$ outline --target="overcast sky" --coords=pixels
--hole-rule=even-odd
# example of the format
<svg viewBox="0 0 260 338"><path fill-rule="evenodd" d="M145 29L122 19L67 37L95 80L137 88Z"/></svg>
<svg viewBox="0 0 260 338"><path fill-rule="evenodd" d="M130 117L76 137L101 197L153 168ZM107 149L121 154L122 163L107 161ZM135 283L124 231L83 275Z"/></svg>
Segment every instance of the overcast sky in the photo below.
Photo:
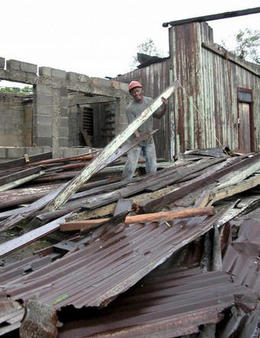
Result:
<svg viewBox="0 0 260 338"><path fill-rule="evenodd" d="M168 53L168 29L162 27L162 23L192 17L206 15L256 7L260 6L260 0L220 0L216 1L202 0L182 0L178 1L170 0L94 0L90 1L86 0L2 0L0 4L1 20L0 57L7 59L14 59L36 64L40 66L46 66L98 77L114 76L128 72L131 65L133 56L136 55L137 46L149 38L153 39L157 47L166 57ZM214 29L214 40L218 43L224 40L232 45L232 38L239 30L247 27L253 30L260 29L260 13L236 18L210 21L209 25Z"/></svg>

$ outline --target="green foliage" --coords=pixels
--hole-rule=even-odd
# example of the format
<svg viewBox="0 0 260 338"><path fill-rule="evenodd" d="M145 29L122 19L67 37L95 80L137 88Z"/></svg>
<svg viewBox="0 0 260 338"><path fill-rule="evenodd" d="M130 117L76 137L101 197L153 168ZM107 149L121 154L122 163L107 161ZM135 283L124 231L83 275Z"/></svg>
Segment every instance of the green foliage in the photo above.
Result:
<svg viewBox="0 0 260 338"><path fill-rule="evenodd" d="M6 87L0 88L0 92L5 93L17 94L22 95L32 95L33 93L33 88L30 86L26 86L22 88L14 87Z"/></svg>
<svg viewBox="0 0 260 338"><path fill-rule="evenodd" d="M146 54L152 56L158 56L158 57L162 56L162 52L156 47L155 43L151 38L147 38L144 42L138 45L137 46L137 53L141 53ZM133 69L139 64L137 56L133 56L133 60L132 62L131 69Z"/></svg>
<svg viewBox="0 0 260 338"><path fill-rule="evenodd" d="M137 51L138 53L142 53L153 56L160 56L160 52L156 46L154 42L151 38L147 38L145 41L137 46Z"/></svg>
<svg viewBox="0 0 260 338"><path fill-rule="evenodd" d="M244 31L240 30L236 37L237 46L235 50L235 54L239 57L244 60L252 61L257 63L260 64L260 56L259 52L260 40L260 31L254 30L256 31L252 31L249 29L245 29Z"/></svg>
<svg viewBox="0 0 260 338"><path fill-rule="evenodd" d="M243 60L254 62L258 64L260 64L260 49L259 51L260 43L260 31L258 30L254 30L254 31L247 28L244 30L240 30L236 36L235 37L236 45L235 49L231 52Z"/></svg>

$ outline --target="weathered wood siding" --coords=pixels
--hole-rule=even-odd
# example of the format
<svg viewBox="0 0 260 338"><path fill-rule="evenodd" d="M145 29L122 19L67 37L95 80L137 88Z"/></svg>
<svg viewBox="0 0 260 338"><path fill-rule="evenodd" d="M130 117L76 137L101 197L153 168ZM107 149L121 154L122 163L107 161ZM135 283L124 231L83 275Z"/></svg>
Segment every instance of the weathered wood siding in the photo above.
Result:
<svg viewBox="0 0 260 338"><path fill-rule="evenodd" d="M253 96L253 121L252 125L253 137L253 151L260 151L260 89L259 66L243 62L229 55L213 42L213 32L206 22L200 23L191 23L169 29L169 44L170 56L168 60L142 68L118 77L119 81L128 82L132 80L138 80L143 83L146 95L155 97L167 87L173 80L179 80L181 85L170 101L170 114L160 122L155 122L154 128L161 128L155 138L157 150L159 157L171 158L171 146L175 147L172 153L177 154L188 149L220 147L228 146L232 149L237 149L239 145L238 140L238 101L237 92L238 88L251 89ZM174 121L174 131L170 132L170 125Z"/></svg>
<svg viewBox="0 0 260 338"><path fill-rule="evenodd" d="M253 120L253 151L260 151L260 77L247 69L243 68L242 64L235 64L235 57L233 61L227 56L225 57L205 47L201 47L201 54L201 109L202 115L200 125L203 137L204 147L209 148L228 145L232 149L236 149L239 147L238 140L238 96L237 94L238 88L248 89L252 90L253 100L252 106Z"/></svg>

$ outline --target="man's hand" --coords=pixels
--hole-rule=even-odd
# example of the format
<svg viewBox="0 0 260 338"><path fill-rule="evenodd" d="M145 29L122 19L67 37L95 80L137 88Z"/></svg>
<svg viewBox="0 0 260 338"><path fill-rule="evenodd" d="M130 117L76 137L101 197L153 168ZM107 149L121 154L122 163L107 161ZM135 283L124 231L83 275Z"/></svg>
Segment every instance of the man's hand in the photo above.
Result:
<svg viewBox="0 0 260 338"><path fill-rule="evenodd" d="M168 100L166 98L162 97L161 99L162 99L163 104L165 107L165 109L168 105Z"/></svg>
<svg viewBox="0 0 260 338"><path fill-rule="evenodd" d="M168 100L166 98L162 97L161 99L163 104L161 110L159 112L155 112L153 116L154 117L158 119L159 119L165 114L168 109Z"/></svg>

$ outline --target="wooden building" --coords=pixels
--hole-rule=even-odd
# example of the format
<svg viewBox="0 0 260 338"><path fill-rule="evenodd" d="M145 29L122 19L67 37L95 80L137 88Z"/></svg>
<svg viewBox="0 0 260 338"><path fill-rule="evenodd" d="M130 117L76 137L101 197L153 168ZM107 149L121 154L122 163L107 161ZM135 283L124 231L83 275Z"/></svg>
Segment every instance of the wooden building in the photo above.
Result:
<svg viewBox="0 0 260 338"><path fill-rule="evenodd" d="M213 29L205 22L189 22L175 26L170 23L169 34L169 46L170 56L150 65L146 62L145 66L120 76L116 80L127 82L138 79L143 85L147 96L156 97L175 80L180 81L180 86L170 101L169 114L160 121L155 121L154 128L160 128L155 137L158 156L163 158L172 159L179 153L189 149L221 147L227 146L231 149L245 152L260 151L260 65L243 61L216 44L213 39Z"/></svg>

